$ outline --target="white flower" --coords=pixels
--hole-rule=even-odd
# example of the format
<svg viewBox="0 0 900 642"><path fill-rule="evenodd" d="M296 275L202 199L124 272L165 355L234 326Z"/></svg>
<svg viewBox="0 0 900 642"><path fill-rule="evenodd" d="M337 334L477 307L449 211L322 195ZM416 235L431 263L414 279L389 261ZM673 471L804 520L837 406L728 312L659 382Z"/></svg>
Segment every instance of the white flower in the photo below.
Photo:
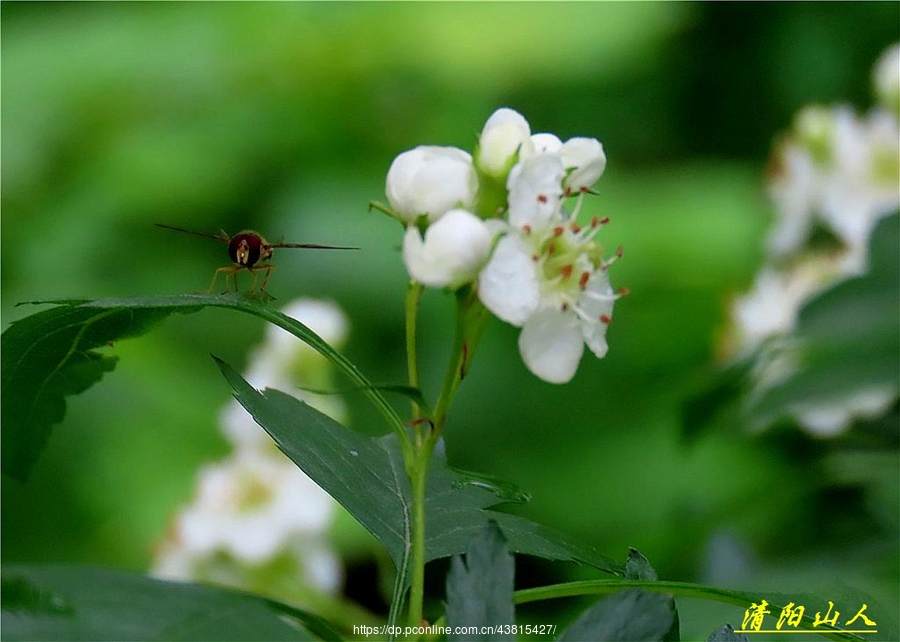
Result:
<svg viewBox="0 0 900 642"><path fill-rule="evenodd" d="M520 353L526 365L535 375L551 383L565 383L574 376L586 344L597 357L605 356L607 349L605 335L617 295L611 288L606 271L611 261L602 260L600 246L592 239L605 221L594 217L589 227L582 229L567 218L561 200L564 172L561 159L557 155L544 153L527 158L514 167L509 176L509 226L507 234L499 241L487 265L479 276L479 295L484 305L499 318L523 328L519 338Z"/></svg>
<svg viewBox="0 0 900 642"><path fill-rule="evenodd" d="M265 339L260 346L251 351L244 377L255 388L273 387L300 396L305 402L337 421L342 421L346 415L344 400L335 395L322 395L309 392L294 393L299 385L319 389L329 387L331 367L327 359L285 330L271 324L266 327ZM346 341L349 323L343 311L334 303L312 299L297 299L281 309L284 313L306 325L332 346L339 347ZM249 447L266 448L271 446L271 439L235 399L223 409L220 420L223 431L236 447Z"/></svg>
<svg viewBox="0 0 900 642"><path fill-rule="evenodd" d="M768 337L789 332L794 328L799 310L806 301L835 279L839 270L834 260L829 256L811 255L797 262L789 269L777 269L772 266L764 266L756 276L752 290L736 299L732 306L732 315L739 335L738 340L743 350L753 349Z"/></svg>
<svg viewBox="0 0 900 642"><path fill-rule="evenodd" d="M429 221L434 221L450 209L471 207L474 201L478 183L470 154L454 147L420 146L402 153L394 159L387 174L386 185L386 195L395 214L408 223L414 222L419 216L426 215Z"/></svg>
<svg viewBox="0 0 900 642"><path fill-rule="evenodd" d="M523 116L514 110L507 108L502 108L497 110L488 118L480 135L478 148L477 159L478 166L486 173L495 177L501 177L505 175L517 153L523 157L529 154L532 149L530 126Z"/></svg>
<svg viewBox="0 0 900 642"><path fill-rule="evenodd" d="M896 115L900 108L900 44L895 44L884 52L877 62L873 71L875 89L877 98L884 108L893 111Z"/></svg>
<svg viewBox="0 0 900 642"><path fill-rule="evenodd" d="M403 244L403 254L404 262L412 279L424 285L432 287L449 287L454 289L474 280L486 261L491 249L493 234L487 224L475 215L465 210L451 210L426 229L424 239L416 225L410 225L405 234Z"/></svg>
<svg viewBox="0 0 900 642"><path fill-rule="evenodd" d="M897 389L892 385L870 385L850 391L839 398L823 401L798 403L791 406L790 411L796 418L799 424L811 435L822 438L834 437L846 431L856 419L874 419L884 414L893 404L897 397Z"/></svg>
<svg viewBox="0 0 900 642"><path fill-rule="evenodd" d="M334 590L339 573L326 577L321 571L323 564L335 568L337 563L329 559L304 559L314 548L319 552L315 557L333 558L333 554L320 544L321 533L332 521L336 507L332 499L289 460L250 450L242 450L223 462L202 469L195 502L178 516L169 542L157 564L156 574L181 579L192 579L196 570L209 567L223 556L238 565L259 566L293 550L298 553L296 561L304 566L308 563L311 571L306 579L322 589Z"/></svg>
<svg viewBox="0 0 900 642"><path fill-rule="evenodd" d="M781 258L796 252L805 246L817 221L832 231L850 252L843 260L846 275L858 274L865 269L869 237L880 218L895 211L900 205L900 135L897 118L883 111L875 111L866 118L859 117L849 108L810 107L801 111L797 118L793 134L776 151L770 194L776 206L778 219L769 239L769 247L774 257Z"/></svg>

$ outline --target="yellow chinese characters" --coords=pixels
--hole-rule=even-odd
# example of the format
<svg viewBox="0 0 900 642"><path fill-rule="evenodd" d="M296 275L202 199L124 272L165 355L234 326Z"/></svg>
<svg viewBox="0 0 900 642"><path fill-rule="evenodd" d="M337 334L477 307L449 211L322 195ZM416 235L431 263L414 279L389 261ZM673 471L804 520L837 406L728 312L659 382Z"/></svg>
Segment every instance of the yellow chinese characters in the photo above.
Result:
<svg viewBox="0 0 900 642"><path fill-rule="evenodd" d="M741 629L735 632L742 633L758 633L799 632L816 633L819 627L838 628L840 614L832 601L828 600L828 608L823 616L821 611L816 612L814 618L806 617L807 626L799 630L807 607L790 602L781 609L777 622L774 629L768 629L764 627L765 616L772 613L767 607L771 605L765 600L761 600L759 604L753 603L745 612ZM877 623L864 614L868 605L864 603L856 614L844 623L844 627L857 626L853 629L845 628L840 630L855 633L877 633L876 627Z"/></svg>

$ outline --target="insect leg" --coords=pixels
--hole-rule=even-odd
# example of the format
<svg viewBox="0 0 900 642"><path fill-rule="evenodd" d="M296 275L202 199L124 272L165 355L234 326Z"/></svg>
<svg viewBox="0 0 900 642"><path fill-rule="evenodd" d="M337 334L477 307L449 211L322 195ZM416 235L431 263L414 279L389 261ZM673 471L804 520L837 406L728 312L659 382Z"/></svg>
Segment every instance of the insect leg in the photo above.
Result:
<svg viewBox="0 0 900 642"><path fill-rule="evenodd" d="M274 299L275 297L269 294L265 290L265 288L271 275L272 270L277 266L270 264L265 264L267 265L258 266L258 268L256 269L265 270L265 274L261 285L259 290L264 299Z"/></svg>

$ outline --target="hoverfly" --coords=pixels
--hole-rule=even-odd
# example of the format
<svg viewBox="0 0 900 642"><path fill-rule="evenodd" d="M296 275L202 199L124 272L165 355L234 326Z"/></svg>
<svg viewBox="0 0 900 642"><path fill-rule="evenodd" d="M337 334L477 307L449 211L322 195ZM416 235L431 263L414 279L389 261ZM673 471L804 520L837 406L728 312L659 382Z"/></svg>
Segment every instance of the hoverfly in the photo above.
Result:
<svg viewBox="0 0 900 642"><path fill-rule="evenodd" d="M224 230L217 234L195 231L160 223L154 224L160 228L214 239L228 246L228 253L233 265L218 268L215 272L208 293L213 291L220 274L225 274L225 291L228 291L229 279L234 279L234 287L237 292L237 283L236 274L241 270L246 270L254 276L251 291L255 290L259 272L265 272L262 282L259 287L259 291L263 298L275 298L264 291L273 270L276 266L268 262L271 258L275 248L296 248L342 250L359 249L354 247L332 246L313 244L283 243L268 243L262 235L248 229L230 237Z"/></svg>

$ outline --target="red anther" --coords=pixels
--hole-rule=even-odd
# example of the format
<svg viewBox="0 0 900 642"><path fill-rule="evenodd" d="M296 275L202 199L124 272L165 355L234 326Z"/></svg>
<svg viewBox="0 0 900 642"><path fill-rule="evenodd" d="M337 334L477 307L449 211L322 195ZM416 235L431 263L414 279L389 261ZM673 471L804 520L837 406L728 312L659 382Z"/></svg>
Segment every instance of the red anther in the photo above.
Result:
<svg viewBox="0 0 900 642"><path fill-rule="evenodd" d="M542 203L546 203L548 201L548 197L544 194L539 194L537 197L538 202Z"/></svg>
<svg viewBox="0 0 900 642"><path fill-rule="evenodd" d="M626 287L621 287L618 289L618 293L622 296L626 296L630 294L630 290Z"/></svg>
<svg viewBox="0 0 900 642"><path fill-rule="evenodd" d="M570 227L571 231L576 234L580 232L582 227L578 226L575 222L571 222Z"/></svg>
<svg viewBox="0 0 900 642"><path fill-rule="evenodd" d="M600 219L599 223L602 225L608 224L610 220L610 216L606 216L601 219Z"/></svg>
<svg viewBox="0 0 900 642"><path fill-rule="evenodd" d="M599 321L604 324L607 325L611 323L611 317L605 314L603 314L599 316Z"/></svg>
<svg viewBox="0 0 900 642"><path fill-rule="evenodd" d="M534 262L538 262L540 260L540 256L537 254L533 254L531 257Z"/></svg>
<svg viewBox="0 0 900 642"><path fill-rule="evenodd" d="M583 186L578 190L583 194L585 194L590 192L589 188L587 186Z"/></svg>
<svg viewBox="0 0 900 642"><path fill-rule="evenodd" d="M524 224L522 228L524 234L529 235L531 234L532 230L531 226L527 224Z"/></svg>
<svg viewBox="0 0 900 642"><path fill-rule="evenodd" d="M560 270L560 275L565 279L569 278L571 275L574 267L571 263L563 266Z"/></svg>
<svg viewBox="0 0 900 642"><path fill-rule="evenodd" d="M602 223L601 219L596 215L595 215L591 217L590 226L591 228L595 228L599 227Z"/></svg>
<svg viewBox="0 0 900 642"><path fill-rule="evenodd" d="M561 307L561 311L563 312L567 312L569 308L569 304L567 303L562 303Z"/></svg>
<svg viewBox="0 0 900 642"><path fill-rule="evenodd" d="M620 258L623 256L624 251L622 246L619 246L616 251L616 255L619 259Z"/></svg>
<svg viewBox="0 0 900 642"><path fill-rule="evenodd" d="M547 254L550 255L555 253L555 244L554 242L550 242L547 247Z"/></svg>
<svg viewBox="0 0 900 642"><path fill-rule="evenodd" d="M564 227L562 226L556 226L553 231L554 236L557 237L561 236L564 232Z"/></svg>
<svg viewBox="0 0 900 642"><path fill-rule="evenodd" d="M583 272L579 279L579 286L580 290L584 290L591 276L589 272Z"/></svg>
<svg viewBox="0 0 900 642"><path fill-rule="evenodd" d="M564 191L564 196L568 197L571 196L572 190L570 189L572 188L567 186Z"/></svg>

